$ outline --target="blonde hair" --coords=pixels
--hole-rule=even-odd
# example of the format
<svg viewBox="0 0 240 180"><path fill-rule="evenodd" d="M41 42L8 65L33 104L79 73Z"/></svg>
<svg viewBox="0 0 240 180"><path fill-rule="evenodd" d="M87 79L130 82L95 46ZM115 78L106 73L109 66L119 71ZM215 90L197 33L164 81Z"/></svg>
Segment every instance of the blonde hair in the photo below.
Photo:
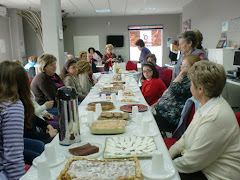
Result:
<svg viewBox="0 0 240 180"><path fill-rule="evenodd" d="M18 59L13 59L13 62L20 64L22 67L22 61Z"/></svg>
<svg viewBox="0 0 240 180"><path fill-rule="evenodd" d="M77 64L78 74L89 73L91 72L92 68L88 61L84 60L80 61L78 61Z"/></svg>
<svg viewBox="0 0 240 180"><path fill-rule="evenodd" d="M85 51L80 51L78 55L79 57L80 60L82 56L82 54L87 54L87 52Z"/></svg>
<svg viewBox="0 0 240 180"><path fill-rule="evenodd" d="M199 86L203 87L205 96L209 97L210 98L217 97L221 94L224 87L226 83L226 76L224 68L222 65L214 63L215 62L205 61L201 61L197 62L190 68L188 72L188 76L196 88L201 87Z"/></svg>
<svg viewBox="0 0 240 180"><path fill-rule="evenodd" d="M105 49L109 48L114 49L114 46L111 44L107 44L105 47Z"/></svg>
<svg viewBox="0 0 240 180"><path fill-rule="evenodd" d="M197 55L192 54L188 54L188 55L183 56L182 60L187 60L190 64L191 66L195 63L201 60L199 56Z"/></svg>
<svg viewBox="0 0 240 180"><path fill-rule="evenodd" d="M40 72L45 72L45 69L44 68L48 65L58 60L56 58L54 55L48 54L44 54L38 58L38 62L39 66L38 67Z"/></svg>

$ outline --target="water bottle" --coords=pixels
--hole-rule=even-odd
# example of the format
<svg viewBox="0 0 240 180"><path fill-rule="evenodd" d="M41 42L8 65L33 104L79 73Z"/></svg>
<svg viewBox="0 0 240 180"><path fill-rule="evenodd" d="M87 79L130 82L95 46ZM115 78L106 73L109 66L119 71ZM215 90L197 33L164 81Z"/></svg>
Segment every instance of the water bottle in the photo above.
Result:
<svg viewBox="0 0 240 180"><path fill-rule="evenodd" d="M112 67L110 67L109 70L109 74L112 74Z"/></svg>

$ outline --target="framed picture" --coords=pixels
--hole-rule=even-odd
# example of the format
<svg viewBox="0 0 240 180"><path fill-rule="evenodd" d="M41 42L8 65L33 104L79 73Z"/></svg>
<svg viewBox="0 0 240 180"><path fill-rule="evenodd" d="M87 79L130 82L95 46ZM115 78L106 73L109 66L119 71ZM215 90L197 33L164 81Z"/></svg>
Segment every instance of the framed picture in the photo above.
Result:
<svg viewBox="0 0 240 180"><path fill-rule="evenodd" d="M217 44L216 48L222 48L226 40L219 40L218 44Z"/></svg>

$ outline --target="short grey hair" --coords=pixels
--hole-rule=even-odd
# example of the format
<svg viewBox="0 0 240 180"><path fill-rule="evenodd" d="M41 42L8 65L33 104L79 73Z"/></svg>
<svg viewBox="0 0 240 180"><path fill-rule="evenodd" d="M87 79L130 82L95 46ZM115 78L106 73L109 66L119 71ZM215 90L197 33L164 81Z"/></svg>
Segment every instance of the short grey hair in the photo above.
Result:
<svg viewBox="0 0 240 180"><path fill-rule="evenodd" d="M43 55L39 57L37 63L38 61L38 68L40 72L45 72L45 68L44 70L45 67L53 62L57 61L57 59L54 55L48 54L43 54Z"/></svg>
<svg viewBox="0 0 240 180"><path fill-rule="evenodd" d="M195 87L203 87L205 96L209 97L210 98L217 97L221 94L224 87L226 83L226 74L223 66L209 61L204 60L197 62L190 68L188 72L188 76L192 82Z"/></svg>
<svg viewBox="0 0 240 180"><path fill-rule="evenodd" d="M192 31L187 31L183 33L179 35L178 34L178 39L179 39L183 38L186 42L188 44L192 42L192 48L195 48L197 44L197 38L196 34Z"/></svg>

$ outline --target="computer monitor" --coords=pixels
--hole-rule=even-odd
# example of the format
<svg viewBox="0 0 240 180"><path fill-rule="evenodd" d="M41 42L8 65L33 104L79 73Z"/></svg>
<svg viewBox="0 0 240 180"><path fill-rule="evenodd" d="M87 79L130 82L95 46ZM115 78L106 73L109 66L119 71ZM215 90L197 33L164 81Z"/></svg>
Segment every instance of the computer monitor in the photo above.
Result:
<svg viewBox="0 0 240 180"><path fill-rule="evenodd" d="M234 58L233 66L234 65L238 67L238 72L240 72L240 51L235 51Z"/></svg>

